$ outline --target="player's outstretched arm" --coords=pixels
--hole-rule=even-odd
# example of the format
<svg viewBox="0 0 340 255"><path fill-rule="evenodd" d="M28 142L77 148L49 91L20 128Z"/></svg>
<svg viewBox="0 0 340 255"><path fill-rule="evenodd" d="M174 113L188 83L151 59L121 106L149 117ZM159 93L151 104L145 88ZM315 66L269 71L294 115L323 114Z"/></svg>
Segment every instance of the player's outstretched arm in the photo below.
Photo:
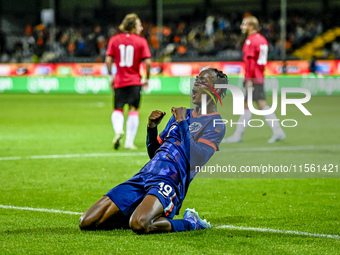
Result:
<svg viewBox="0 0 340 255"><path fill-rule="evenodd" d="M114 76L112 74L111 70L113 58L112 56L106 56L105 61L107 68L109 79L110 84L112 92L114 91L114 83L113 85Z"/></svg>
<svg viewBox="0 0 340 255"><path fill-rule="evenodd" d="M160 145L157 139L158 132L157 130L157 126L159 125L166 113L158 110L157 110L155 111L154 111L150 114L148 122L147 137L147 144L148 154L151 160L151 157L152 159L154 155L156 150L160 147Z"/></svg>
<svg viewBox="0 0 340 255"><path fill-rule="evenodd" d="M151 58L147 58L144 60L146 67L146 75L143 85L143 89L146 90L148 88L150 75L151 63Z"/></svg>

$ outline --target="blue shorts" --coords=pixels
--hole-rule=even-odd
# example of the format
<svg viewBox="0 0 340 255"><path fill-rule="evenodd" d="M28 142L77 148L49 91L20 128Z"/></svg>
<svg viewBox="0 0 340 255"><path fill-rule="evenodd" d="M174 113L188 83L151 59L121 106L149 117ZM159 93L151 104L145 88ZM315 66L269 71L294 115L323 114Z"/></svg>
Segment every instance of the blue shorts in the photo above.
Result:
<svg viewBox="0 0 340 255"><path fill-rule="evenodd" d="M180 202L176 193L175 186L176 188L175 182L170 178L166 176L159 175L148 173L139 172L130 179L112 189L106 194L117 206L123 213L125 217L130 217L137 207L142 201L146 195L153 195L157 197L162 204L164 209L164 216L170 219L174 217L179 207Z"/></svg>

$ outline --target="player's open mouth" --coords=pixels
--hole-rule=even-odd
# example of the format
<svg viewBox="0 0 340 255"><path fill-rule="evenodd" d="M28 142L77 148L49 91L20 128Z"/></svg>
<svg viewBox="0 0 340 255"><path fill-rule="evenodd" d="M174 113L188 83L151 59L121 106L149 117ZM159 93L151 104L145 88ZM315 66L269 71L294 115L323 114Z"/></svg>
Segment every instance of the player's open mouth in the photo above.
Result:
<svg viewBox="0 0 340 255"><path fill-rule="evenodd" d="M192 98L196 98L194 97L196 96L198 92L197 91L193 89L192 92Z"/></svg>

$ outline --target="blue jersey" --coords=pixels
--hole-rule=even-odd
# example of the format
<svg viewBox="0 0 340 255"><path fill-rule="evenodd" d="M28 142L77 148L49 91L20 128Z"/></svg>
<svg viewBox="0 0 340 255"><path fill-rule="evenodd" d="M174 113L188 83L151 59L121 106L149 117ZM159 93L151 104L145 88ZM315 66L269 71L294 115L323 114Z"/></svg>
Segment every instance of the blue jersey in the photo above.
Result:
<svg viewBox="0 0 340 255"><path fill-rule="evenodd" d="M225 134L225 126L220 124L214 126L213 119L222 119L218 112L205 115L197 116L194 110L188 110L186 120L177 123L174 116L171 117L164 130L157 136L157 128L152 129L148 128L148 136L147 143L149 155L151 159L139 172L150 173L171 177L175 181L178 195L180 200L183 201L188 189L190 183L196 174L195 167L204 165L219 148L219 145Z"/></svg>

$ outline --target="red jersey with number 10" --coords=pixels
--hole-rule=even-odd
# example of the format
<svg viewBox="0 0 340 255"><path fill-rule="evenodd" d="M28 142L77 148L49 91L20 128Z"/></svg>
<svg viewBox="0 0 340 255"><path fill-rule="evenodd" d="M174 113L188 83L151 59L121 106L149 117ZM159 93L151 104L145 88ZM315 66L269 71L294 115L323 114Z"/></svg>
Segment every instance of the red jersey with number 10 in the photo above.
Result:
<svg viewBox="0 0 340 255"><path fill-rule="evenodd" d="M264 84L264 68L267 62L268 50L268 42L265 37L260 34L256 33L247 37L242 49L243 53L243 61L245 64L245 81L250 80L257 84Z"/></svg>
<svg viewBox="0 0 340 255"><path fill-rule="evenodd" d="M135 85L142 86L141 80L141 76L139 72L140 64L143 59L152 57L151 55L148 44L145 38L135 34L122 33L111 37L109 42L107 50L106 55L113 57L117 68L117 73L115 77L114 84L114 88L118 88Z"/></svg>

